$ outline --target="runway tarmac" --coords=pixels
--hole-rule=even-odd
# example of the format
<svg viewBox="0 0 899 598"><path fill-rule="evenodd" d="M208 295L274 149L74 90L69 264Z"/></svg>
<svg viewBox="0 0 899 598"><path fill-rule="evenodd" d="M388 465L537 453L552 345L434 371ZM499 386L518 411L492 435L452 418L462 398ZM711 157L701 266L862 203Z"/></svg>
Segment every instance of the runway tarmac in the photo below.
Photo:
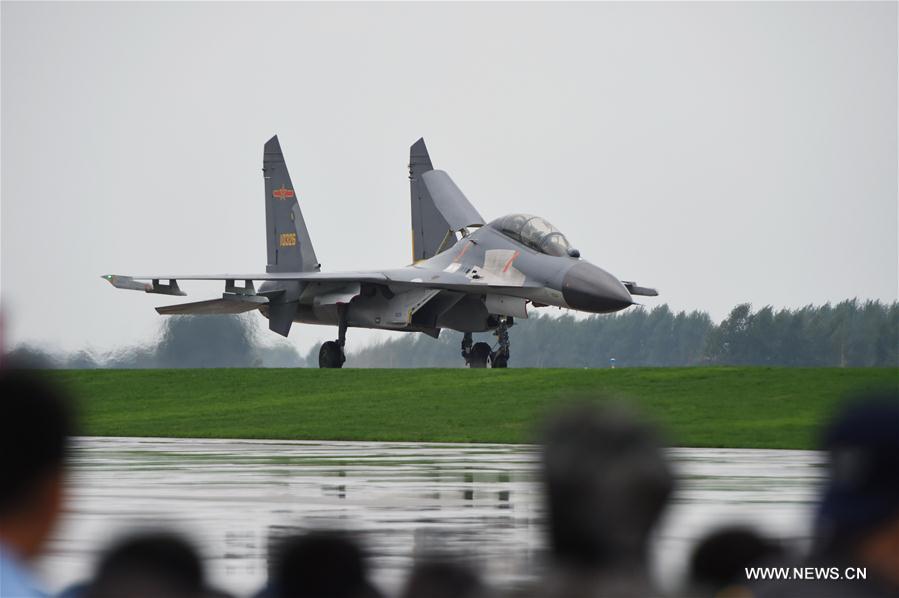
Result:
<svg viewBox="0 0 899 598"><path fill-rule="evenodd" d="M247 594L260 586L265 578L268 538L303 529L326 526L358 531L371 555L379 586L390 591L398 587L414 556L438 550L464 555L495 584L515 584L539 573L544 548L540 489L537 482L537 453L533 446L362 442L309 442L126 438L78 438L74 454L69 509L38 569L54 591L88 576L101 549L121 534L138 528L169 527L189 535L201 550L214 582L229 591ZM655 542L653 570L662 587L675 587L693 542L715 526L734 521L749 523L777 537L806 541L814 494L823 477L823 454L811 451L679 448L668 451L682 482Z"/></svg>

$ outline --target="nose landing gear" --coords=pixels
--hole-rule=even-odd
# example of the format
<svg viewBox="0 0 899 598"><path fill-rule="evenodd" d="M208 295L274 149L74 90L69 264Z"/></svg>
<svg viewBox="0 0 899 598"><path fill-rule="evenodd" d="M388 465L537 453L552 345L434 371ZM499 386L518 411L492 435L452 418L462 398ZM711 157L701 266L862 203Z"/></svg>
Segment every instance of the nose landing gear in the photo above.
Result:
<svg viewBox="0 0 899 598"><path fill-rule="evenodd" d="M490 345L484 342L473 343L472 333L464 333L461 345L461 354L469 368L486 368L489 362L491 368L507 368L510 355L510 345L508 329L513 323L512 317L503 317L499 321L494 333L497 338L498 343L495 350L491 349Z"/></svg>
<svg viewBox="0 0 899 598"><path fill-rule="evenodd" d="M496 368L507 368L510 355L510 344L508 331L508 327L511 326L511 317L502 320L494 333L496 335L498 343L496 350L492 351L490 355L491 367Z"/></svg>

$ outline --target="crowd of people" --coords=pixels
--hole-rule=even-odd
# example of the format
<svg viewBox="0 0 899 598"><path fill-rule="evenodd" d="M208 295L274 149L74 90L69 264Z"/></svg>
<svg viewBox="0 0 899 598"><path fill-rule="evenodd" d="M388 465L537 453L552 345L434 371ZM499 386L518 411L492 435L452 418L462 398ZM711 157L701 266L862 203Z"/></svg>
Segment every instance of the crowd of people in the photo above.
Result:
<svg viewBox="0 0 899 598"><path fill-rule="evenodd" d="M542 476L547 512L547 565L537 580L523 587L494 588L468 567L445 556L421 560L413 566L400 593L401 598L560 597L645 598L664 595L653 583L648 568L648 551L653 531L677 484L656 429L623 407L584 403L567 409L545 423L542 441ZM847 597L899 596L899 394L892 391L851 400L826 428L821 444L828 456L829 474L817 507L812 548L803 555L749 528L733 527L714 531L694 548L689 565L689 582L678 594L686 597L769 598L816 596ZM0 486L0 598L28 598L46 595L31 570L65 507L67 460L75 427L74 413L63 392L31 373L9 370L1 372L3 482ZM192 544L174 533L152 532L128 538L106 549L91 578L60 593L64 598L210 598L231 596L225 588L214 588L205 577L203 563ZM283 539L270 549L267 584L254 595L260 598L372 598L385 596L372 581L365 553L353 534L323 530ZM771 567L787 574L775 579L750 579L748 567Z"/></svg>

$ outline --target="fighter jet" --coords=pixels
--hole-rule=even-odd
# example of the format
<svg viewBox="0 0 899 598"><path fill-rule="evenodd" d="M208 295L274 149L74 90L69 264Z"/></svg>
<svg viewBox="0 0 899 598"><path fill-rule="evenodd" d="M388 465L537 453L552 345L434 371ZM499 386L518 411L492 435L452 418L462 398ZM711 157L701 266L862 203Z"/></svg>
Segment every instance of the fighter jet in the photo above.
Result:
<svg viewBox="0 0 899 598"><path fill-rule="evenodd" d="M294 323L334 325L338 328L338 339L321 344L318 366L337 369L344 365L347 328L366 328L426 333L436 339L443 328L463 332L461 352L467 367L506 368L511 357L508 331L516 318L527 319L530 308L552 306L599 314L615 312L634 305L632 295L657 296L657 291L618 278L582 258L563 233L543 218L527 214L509 214L487 223L445 171L434 169L423 138L410 147L409 175L411 192L412 264L394 270L323 273L276 135L265 144L263 162L266 220L267 264L265 273L196 275L157 274L142 276L103 275L114 287L167 295L184 295L179 280L222 280L225 287L221 298L155 308L159 314L235 314L258 310L269 320L269 329L286 337ZM484 342L473 343L472 332L492 331L498 340L493 347Z"/></svg>

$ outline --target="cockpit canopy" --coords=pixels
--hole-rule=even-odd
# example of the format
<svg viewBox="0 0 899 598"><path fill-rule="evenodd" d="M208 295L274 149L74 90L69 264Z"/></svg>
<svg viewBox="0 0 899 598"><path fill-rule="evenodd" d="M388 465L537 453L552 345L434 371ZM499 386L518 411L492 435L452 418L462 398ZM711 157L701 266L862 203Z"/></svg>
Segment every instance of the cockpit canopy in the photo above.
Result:
<svg viewBox="0 0 899 598"><path fill-rule="evenodd" d="M543 218L527 214L511 214L490 222L489 226L499 231L508 237L536 251L553 256L568 256L571 246L565 236L555 227Z"/></svg>

